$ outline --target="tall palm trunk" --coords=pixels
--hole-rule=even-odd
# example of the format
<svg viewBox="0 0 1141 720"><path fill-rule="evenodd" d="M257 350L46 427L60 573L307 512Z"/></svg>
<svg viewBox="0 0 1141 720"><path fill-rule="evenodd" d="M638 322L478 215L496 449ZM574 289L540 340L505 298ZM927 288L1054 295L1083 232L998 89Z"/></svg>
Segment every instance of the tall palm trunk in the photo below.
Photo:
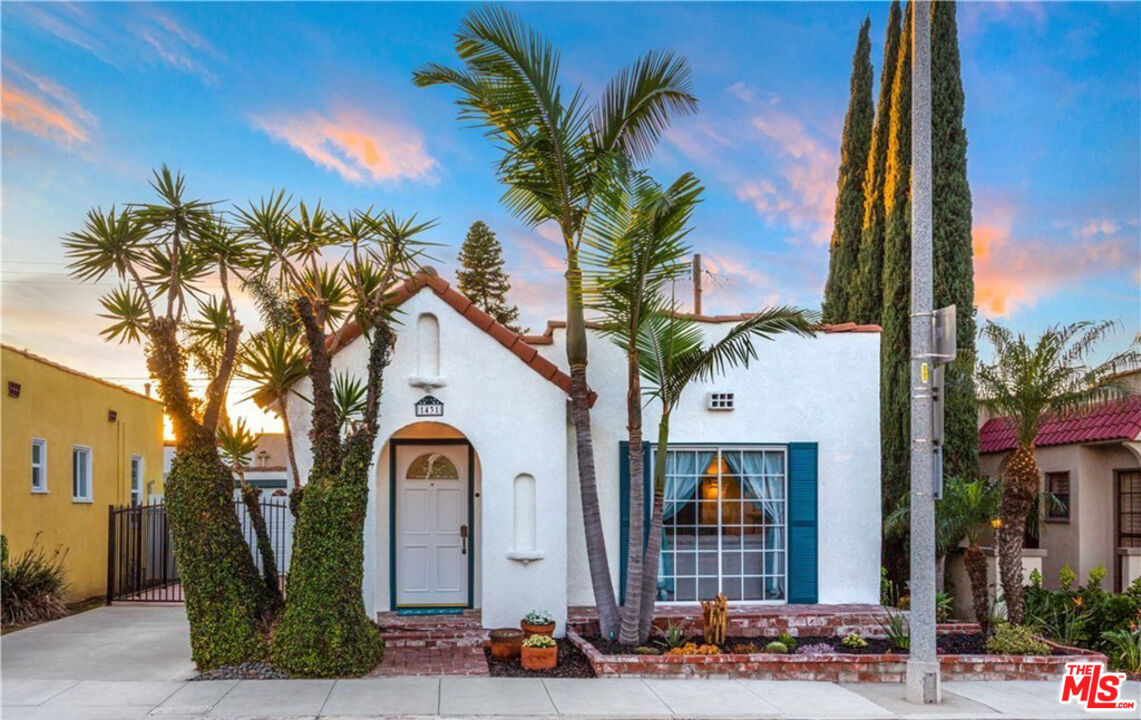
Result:
<svg viewBox="0 0 1141 720"><path fill-rule="evenodd" d="M971 543L965 552L964 561L971 587L975 619L985 636L988 632L989 616L987 578L987 565L985 555L977 543Z"/></svg>
<svg viewBox="0 0 1141 720"><path fill-rule="evenodd" d="M613 637L619 630L620 618L609 567L598 496L590 418L589 388L586 377L587 347L583 300L582 275L573 243L568 242L567 272L565 276L567 288L567 353L571 382L572 419L575 427L576 451L587 555L599 624L603 637Z"/></svg>
<svg viewBox="0 0 1141 720"><path fill-rule="evenodd" d="M1038 490L1039 474L1033 446L1018 446L1013 454L1004 473L1002 508L1003 523L998 534L1000 572L1007 617L1012 624L1021 624L1023 619L1022 554L1027 518Z"/></svg>
<svg viewBox="0 0 1141 720"><path fill-rule="evenodd" d="M646 643L650 636L658 587L663 529L663 516L666 460L668 452L669 426L669 407L664 405L662 417L659 424L658 442L655 454L653 485L653 499L651 512L649 533L646 544L640 601L641 605L638 640L640 644Z"/></svg>
<svg viewBox="0 0 1141 720"><path fill-rule="evenodd" d="M645 519L643 478L645 461L643 443L640 372L638 365L638 355L631 337L631 349L628 355L628 383L627 406L628 419L629 503L628 560L626 582L626 587L619 639L624 644L639 644L642 607L644 551L643 544Z"/></svg>

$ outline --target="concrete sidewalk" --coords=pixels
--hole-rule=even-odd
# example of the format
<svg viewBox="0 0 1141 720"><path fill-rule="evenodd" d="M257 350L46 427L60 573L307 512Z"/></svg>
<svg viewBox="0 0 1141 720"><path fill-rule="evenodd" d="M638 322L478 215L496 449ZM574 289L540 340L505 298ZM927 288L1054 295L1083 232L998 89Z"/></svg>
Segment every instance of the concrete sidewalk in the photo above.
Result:
<svg viewBox="0 0 1141 720"><path fill-rule="evenodd" d="M837 719L845 718L1006 719L1108 717L1058 703L1055 682L959 682L946 684L945 701L941 706L915 707L902 700L903 686L880 684L845 685L817 682L740 680L534 679L455 677L393 677L351 680L290 680L197 682L3 679L0 688L3 720L110 720L216 718L278 720L300 718L579 718L585 720L609 718L778 718ZM1139 698L1141 685L1130 682L1127 698ZM1141 717L1138 713L1108 713L1112 717Z"/></svg>

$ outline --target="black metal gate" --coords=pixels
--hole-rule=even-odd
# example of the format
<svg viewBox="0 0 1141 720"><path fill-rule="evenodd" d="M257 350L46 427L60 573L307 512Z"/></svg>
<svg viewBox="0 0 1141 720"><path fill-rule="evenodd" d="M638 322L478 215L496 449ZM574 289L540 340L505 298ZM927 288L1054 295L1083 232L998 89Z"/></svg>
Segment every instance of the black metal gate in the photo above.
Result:
<svg viewBox="0 0 1141 720"><path fill-rule="evenodd" d="M181 581L174 556L171 532L163 502L145 505L109 507L108 536L107 602L183 602ZM260 505L283 586L289 566L292 541L293 518L285 499L262 499ZM244 536L259 570L262 564L255 533L244 505L240 500L235 500L235 510Z"/></svg>

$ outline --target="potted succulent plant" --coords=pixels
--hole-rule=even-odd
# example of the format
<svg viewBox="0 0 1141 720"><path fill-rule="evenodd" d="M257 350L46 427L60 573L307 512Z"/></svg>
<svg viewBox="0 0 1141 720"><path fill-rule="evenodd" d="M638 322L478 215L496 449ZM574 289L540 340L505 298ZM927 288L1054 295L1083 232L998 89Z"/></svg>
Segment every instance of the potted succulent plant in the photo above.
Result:
<svg viewBox="0 0 1141 720"><path fill-rule="evenodd" d="M553 636L555 628L555 622L551 614L545 610L532 610L521 620L521 628L528 635L544 635L549 637Z"/></svg>
<svg viewBox="0 0 1141 720"><path fill-rule="evenodd" d="M489 632L491 652L492 656L500 660L512 660L520 655L522 644L525 634L522 630L513 628L499 628Z"/></svg>
<svg viewBox="0 0 1141 720"><path fill-rule="evenodd" d="M558 649L556 641L549 635L532 634L522 641L521 656L521 662L524 669L535 671L552 669L556 666Z"/></svg>

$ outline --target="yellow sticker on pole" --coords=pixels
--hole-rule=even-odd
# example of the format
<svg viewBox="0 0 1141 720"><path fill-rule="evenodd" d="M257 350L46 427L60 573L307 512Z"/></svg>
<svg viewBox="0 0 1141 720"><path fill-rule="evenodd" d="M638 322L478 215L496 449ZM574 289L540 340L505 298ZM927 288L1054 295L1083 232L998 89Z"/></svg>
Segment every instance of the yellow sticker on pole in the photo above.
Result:
<svg viewBox="0 0 1141 720"><path fill-rule="evenodd" d="M921 380L925 385L928 381L928 363L921 363Z"/></svg>

